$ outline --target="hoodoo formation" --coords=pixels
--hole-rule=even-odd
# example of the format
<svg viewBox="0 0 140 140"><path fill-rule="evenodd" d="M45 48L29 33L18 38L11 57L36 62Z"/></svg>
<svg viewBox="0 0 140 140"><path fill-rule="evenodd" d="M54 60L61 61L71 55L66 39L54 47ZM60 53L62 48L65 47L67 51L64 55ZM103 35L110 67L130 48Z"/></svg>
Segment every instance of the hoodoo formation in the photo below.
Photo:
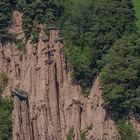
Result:
<svg viewBox="0 0 140 140"><path fill-rule="evenodd" d="M80 139L80 134L85 131L87 131L87 137L89 140L94 139L117 139L117 131L115 127L114 123L107 115L105 111L102 107L102 103L101 94L99 83L99 79L97 78L94 83L89 97L85 98L81 95L81 91L80 87L73 84L71 77L71 73L66 63L63 53L63 48L64 46L63 39L58 37L59 30L55 29L51 29L48 37L42 32L40 33L39 42L36 50L35 51L29 39L25 47L27 53L23 55L23 60L21 61L18 59L20 54L16 48L17 46L14 44L5 44L5 46L1 46L2 51L3 49L3 54L7 54L1 59L1 63L3 70L7 71L12 80L9 84L7 91L13 89L12 94L14 103L13 116L13 140L56 140L67 139L67 134L68 136L70 130L73 130L73 138L76 140ZM22 22L21 15L18 11L13 12L14 17L14 21ZM10 63L7 63L4 61L7 56L11 59ZM23 23L19 23L11 26L18 28ZM88 130L88 126L92 127ZM22 90L20 90L14 88L18 88ZM22 31L22 27L20 30Z"/></svg>
<svg viewBox="0 0 140 140"><path fill-rule="evenodd" d="M140 128L140 120L139 113L140 105L138 100L139 98L140 85L139 76L140 56L139 34L136 28L132 28L134 20L133 11L123 11L123 1L118 1L110 3L110 0L107 0L109 5L105 7L106 2L102 0L96 4L89 0L86 2L82 0L78 2L65 3L65 9L61 8L63 4L54 3L50 0L47 6L52 5L45 11L43 3L46 3L42 0L38 0L32 5L32 1L16 0L13 2L10 1L11 9L11 14L12 20L10 26L8 23L8 34L15 39L9 40L1 35L0 29L0 113L4 112L1 107L6 111L11 109L10 107L4 108L3 104L9 103L8 100L12 100L13 104L12 112L8 122L3 125L1 122L4 117L0 117L0 127L11 123L12 128L6 127L0 128L0 140L90 140L139 140ZM56 20L56 18L64 27L59 28L51 23ZM125 19L118 23L116 23L119 14L123 15ZM1 25L1 11L3 4L7 2L4 0L0 5L0 27ZM56 7L54 14L55 20L49 17L54 9L51 7ZM66 12L63 18L59 21L58 17L64 12ZM114 21L110 21L108 17L110 12ZM72 9L77 8L77 12L72 13ZM101 23L100 18L109 24ZM126 2L129 8L132 8L129 2ZM127 16L127 14L131 16L133 23ZM88 17L92 12L96 14ZM115 25L120 23L120 28ZM51 24L47 23L45 19L47 19ZM128 37L132 31L132 37ZM42 7L37 10L36 7ZM107 11L109 7L113 8ZM122 12L118 11L122 8ZM30 25L26 23L30 21ZM4 133L9 133L8 136ZM90 22L88 24L86 20ZM46 17L44 18L46 12Z"/></svg>

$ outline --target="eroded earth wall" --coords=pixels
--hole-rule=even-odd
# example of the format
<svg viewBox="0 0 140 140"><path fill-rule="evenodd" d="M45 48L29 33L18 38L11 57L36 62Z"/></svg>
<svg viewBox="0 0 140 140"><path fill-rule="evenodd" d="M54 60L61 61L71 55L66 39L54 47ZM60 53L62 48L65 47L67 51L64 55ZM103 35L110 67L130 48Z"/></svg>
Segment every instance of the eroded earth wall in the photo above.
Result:
<svg viewBox="0 0 140 140"><path fill-rule="evenodd" d="M22 89L28 93L28 98L23 100L16 96L13 97L14 104L13 117L13 140L67 140L70 130L73 131L72 136L74 140L80 140L80 136L82 132L86 132L86 136L87 140L117 140L117 131L113 121L110 118L106 112L102 107L103 101L101 97L101 92L99 84L99 77L95 80L89 96L86 98L81 95L81 90L79 86L72 84L71 73L67 65L63 52L64 43L62 39L60 39L58 35L59 31L56 29L51 29L47 38L43 31L39 34L39 41L36 47L32 44L31 39L27 40L25 46L25 51L23 55L19 50L18 47L15 43L8 43L0 44L0 70L7 72L10 78L9 84L5 91L5 95L10 95L11 89L16 88ZM18 34L17 38L25 41L24 33L22 29L22 14L14 10L13 15L13 24L11 27L10 32ZM46 37L47 39L43 39Z"/></svg>

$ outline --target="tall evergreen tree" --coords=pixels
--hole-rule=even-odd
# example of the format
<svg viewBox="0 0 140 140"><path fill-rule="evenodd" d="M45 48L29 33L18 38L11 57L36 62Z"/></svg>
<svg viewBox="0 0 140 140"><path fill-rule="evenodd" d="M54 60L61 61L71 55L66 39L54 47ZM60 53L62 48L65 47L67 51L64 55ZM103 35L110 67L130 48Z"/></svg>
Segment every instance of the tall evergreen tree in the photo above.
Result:
<svg viewBox="0 0 140 140"><path fill-rule="evenodd" d="M108 111L116 118L123 117L131 112L135 112L139 113L140 109L140 102L139 97L140 99L140 92L139 94L140 88L140 40L140 36L134 35L130 37L124 37L116 42L112 48L109 51L106 57L105 58L106 64L102 70L101 75L101 81L103 89L103 95L105 102L105 106Z"/></svg>

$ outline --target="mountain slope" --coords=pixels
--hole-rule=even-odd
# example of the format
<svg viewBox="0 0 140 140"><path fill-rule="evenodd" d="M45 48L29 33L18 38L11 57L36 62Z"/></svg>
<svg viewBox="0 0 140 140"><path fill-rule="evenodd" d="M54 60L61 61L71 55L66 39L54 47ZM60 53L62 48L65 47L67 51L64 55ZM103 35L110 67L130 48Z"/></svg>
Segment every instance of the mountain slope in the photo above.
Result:
<svg viewBox="0 0 140 140"><path fill-rule="evenodd" d="M54 139L58 140L63 139L67 139L69 132L73 127L74 131L74 140L80 139L81 130L85 131L88 127L94 125L88 131L87 136L86 136L89 140L94 139L105 139L103 138L112 139L117 139L117 132L114 125L113 121L109 117L101 106L102 102L100 89L99 84L99 78L94 82L92 90L90 95L87 99L81 96L81 91L80 87L72 84L71 79L70 72L66 65L61 48L64 45L60 42L55 43L55 39L57 39L58 34L58 30L50 30L49 42L43 42L42 39L43 33L40 34L40 39L38 44L38 48L39 49L35 50L29 40L25 46L26 52L23 56L23 60L21 62L19 59L19 52L12 51L14 48L7 44L3 46L4 54L9 55L11 62L9 63L5 62L6 55L0 61L3 66L4 70L8 72L12 80L9 86L9 90L16 87L22 89L28 93L28 99L23 99L16 95L14 96L13 125L13 140L22 139L37 140ZM51 50L54 56L51 56L52 61L50 64L48 61L48 54ZM20 17L18 12L14 18ZM47 45L49 43L50 48L48 50ZM100 129L100 132L95 130ZM13 64L12 70L11 72L11 67ZM13 57L14 53L16 55ZM7 90L8 93L8 87Z"/></svg>
<svg viewBox="0 0 140 140"><path fill-rule="evenodd" d="M8 1L2 0L0 3L0 24L6 23L0 30L0 73L4 72L8 78L8 85L4 86L0 85L4 90L0 92L0 97L6 98L11 95L13 98L14 109L12 114L7 108L8 113L12 115L13 120L13 140L81 140L102 140L106 139L117 140L138 140L138 135L140 132L139 114L140 110L139 94L140 76L140 47L139 34L136 27L136 19L134 15L134 11L132 2L128 0L117 1L103 0L94 1L90 0L67 1L63 0L48 1L42 0L20 0ZM11 116L8 116L7 126L5 132L11 132Z"/></svg>

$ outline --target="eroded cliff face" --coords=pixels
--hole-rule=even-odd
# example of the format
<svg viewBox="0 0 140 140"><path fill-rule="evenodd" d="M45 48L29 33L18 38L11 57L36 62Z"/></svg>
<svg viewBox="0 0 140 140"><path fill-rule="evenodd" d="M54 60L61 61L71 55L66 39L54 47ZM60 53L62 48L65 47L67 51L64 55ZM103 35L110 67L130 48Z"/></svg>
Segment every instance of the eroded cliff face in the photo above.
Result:
<svg viewBox="0 0 140 140"><path fill-rule="evenodd" d="M117 131L113 121L110 118L102 107L103 101L101 97L101 92L99 84L99 78L96 79L91 90L90 94L88 98L84 98L81 94L81 90L79 86L72 84L71 73L67 66L63 52L64 42L60 39L58 37L59 30L54 29L50 31L48 38L50 39L44 39L46 35L41 31L38 44L36 49L29 38L25 46L25 52L21 61L20 57L21 53L15 43L10 43L0 44L0 67L1 71L7 72L10 78L9 84L5 91L5 95L10 95L11 89L16 88L22 89L28 93L28 99L22 99L17 96L13 97L14 104L13 117L13 140L67 140L68 135L70 135L70 131L74 140L80 140L80 135L85 132L87 140L118 140ZM15 11L13 13L13 24L10 32L14 33L18 33L18 39L24 39L24 33L22 29L22 16L19 12Z"/></svg>

